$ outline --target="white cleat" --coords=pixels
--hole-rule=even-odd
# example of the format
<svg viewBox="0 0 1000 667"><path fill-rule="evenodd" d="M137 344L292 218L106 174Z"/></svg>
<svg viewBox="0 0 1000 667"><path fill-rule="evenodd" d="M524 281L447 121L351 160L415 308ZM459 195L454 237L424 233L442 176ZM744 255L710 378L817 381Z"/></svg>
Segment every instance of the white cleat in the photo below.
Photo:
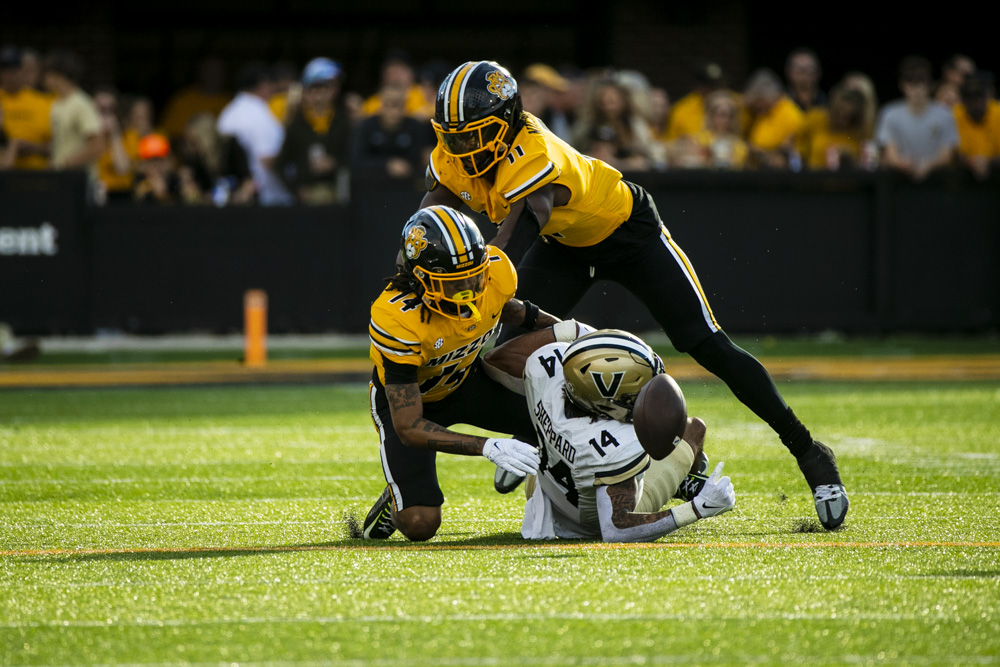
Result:
<svg viewBox="0 0 1000 667"><path fill-rule="evenodd" d="M822 524L826 529L831 530L838 528L844 521L849 508L849 500L844 486L839 484L819 485L814 491L814 500L817 513Z"/></svg>

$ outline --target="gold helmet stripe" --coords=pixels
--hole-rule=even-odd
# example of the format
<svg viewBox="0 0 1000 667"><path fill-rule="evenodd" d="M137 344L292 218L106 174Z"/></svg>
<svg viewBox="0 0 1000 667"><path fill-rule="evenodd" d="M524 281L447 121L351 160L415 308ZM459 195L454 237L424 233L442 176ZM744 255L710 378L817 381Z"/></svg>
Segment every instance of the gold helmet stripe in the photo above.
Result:
<svg viewBox="0 0 1000 667"><path fill-rule="evenodd" d="M452 209L440 206L431 206L427 210L437 222L443 239L447 243L449 251L456 259L459 264L472 259L471 251L472 245L471 239L468 238L464 225L460 224L459 213Z"/></svg>
<svg viewBox="0 0 1000 667"><path fill-rule="evenodd" d="M470 61L453 72L449 77L446 83L445 101L444 110L445 115L444 120L446 124L463 123L464 119L463 107L465 88L468 82L468 75L479 63Z"/></svg>

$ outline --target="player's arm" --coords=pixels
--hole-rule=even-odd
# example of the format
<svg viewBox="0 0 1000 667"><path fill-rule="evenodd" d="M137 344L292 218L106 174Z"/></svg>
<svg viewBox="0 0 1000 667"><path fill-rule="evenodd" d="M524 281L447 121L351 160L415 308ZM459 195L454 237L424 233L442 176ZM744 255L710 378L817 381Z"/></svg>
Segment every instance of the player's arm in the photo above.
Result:
<svg viewBox="0 0 1000 667"><path fill-rule="evenodd" d="M667 510L653 513L637 513L633 511L638 500L638 486L634 477L615 484L596 487L597 506L602 538L606 542L640 542L653 541L695 521L731 510L735 502L735 492L728 476L721 476L723 466L720 462L695 499Z"/></svg>
<svg viewBox="0 0 1000 667"><path fill-rule="evenodd" d="M438 205L450 207L459 210L464 204L463 200L457 195L437 181L428 166L425 176L425 185L427 190L424 195L420 204L420 208Z"/></svg>
<svg viewBox="0 0 1000 667"><path fill-rule="evenodd" d="M515 392L520 394L524 393L522 380L527 359L542 346L558 341L563 342L571 342L581 335L594 331L589 325L571 320L557 320L548 326L516 336L486 353L483 358L483 368L489 377Z"/></svg>
<svg viewBox="0 0 1000 667"><path fill-rule="evenodd" d="M524 254L539 235L540 231L548 222L555 204L556 185L551 183L537 189L526 196L512 203L508 214L500 224L496 236L490 243L505 252L515 266L519 263Z"/></svg>
<svg viewBox="0 0 1000 667"><path fill-rule="evenodd" d="M523 475L536 473L540 460L534 446L512 439L485 438L452 431L424 417L422 399L416 373L416 367L385 360L386 378L385 390L394 429L402 442L407 446L458 455L474 456L483 455L497 465L513 473Z"/></svg>
<svg viewBox="0 0 1000 667"><path fill-rule="evenodd" d="M528 301L513 298L503 306L499 320L500 324L514 324L530 331L548 329L553 325L560 321L557 317L539 309L536 305Z"/></svg>

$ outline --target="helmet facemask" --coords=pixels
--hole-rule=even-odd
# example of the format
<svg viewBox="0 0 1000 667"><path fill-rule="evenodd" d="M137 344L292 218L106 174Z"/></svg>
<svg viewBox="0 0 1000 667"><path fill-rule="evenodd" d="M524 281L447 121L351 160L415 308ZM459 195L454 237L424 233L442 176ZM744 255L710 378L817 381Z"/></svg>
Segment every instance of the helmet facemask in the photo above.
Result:
<svg viewBox="0 0 1000 667"><path fill-rule="evenodd" d="M487 172L506 155L509 145L503 141L507 136L510 125L504 120L495 116L469 123L459 130L447 129L435 120L432 124L445 153L459 160L469 177L477 177Z"/></svg>
<svg viewBox="0 0 1000 667"><path fill-rule="evenodd" d="M456 273L444 273L430 272L418 266L413 268L413 275L423 288L422 300L431 310L451 319L466 319L466 313L475 323L481 320L480 308L488 280L489 261L485 261L478 266L468 270Z"/></svg>

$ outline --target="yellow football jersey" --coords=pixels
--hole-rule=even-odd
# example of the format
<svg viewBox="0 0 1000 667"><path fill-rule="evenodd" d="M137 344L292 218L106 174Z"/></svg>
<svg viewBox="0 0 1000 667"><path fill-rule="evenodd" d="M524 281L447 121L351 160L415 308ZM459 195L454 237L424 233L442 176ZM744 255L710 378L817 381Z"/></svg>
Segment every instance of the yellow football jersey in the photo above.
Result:
<svg viewBox="0 0 1000 667"><path fill-rule="evenodd" d="M460 386L485 343L496 328L503 306L515 295L517 284L516 272L508 257L499 249L487 245L489 260L488 281L480 311L481 321L451 319L432 312L429 321L422 321L420 300L413 294L387 288L372 305L369 332L371 342L370 357L377 369L379 380L385 384L384 357L396 363L416 366L423 402L434 402L446 397Z"/></svg>
<svg viewBox="0 0 1000 667"><path fill-rule="evenodd" d="M568 246L579 247L591 246L607 238L632 214L632 195L620 172L602 161L584 156L549 130L531 114L525 113L526 123L517 134L507 155L498 164L492 185L487 179L468 177L459 160L447 154L439 142L433 151L429 164L431 174L436 181L461 198L469 207L486 215L493 223L500 224L509 212L511 204L550 182L568 187L571 194L569 202L564 206L555 207L540 233Z"/></svg>

